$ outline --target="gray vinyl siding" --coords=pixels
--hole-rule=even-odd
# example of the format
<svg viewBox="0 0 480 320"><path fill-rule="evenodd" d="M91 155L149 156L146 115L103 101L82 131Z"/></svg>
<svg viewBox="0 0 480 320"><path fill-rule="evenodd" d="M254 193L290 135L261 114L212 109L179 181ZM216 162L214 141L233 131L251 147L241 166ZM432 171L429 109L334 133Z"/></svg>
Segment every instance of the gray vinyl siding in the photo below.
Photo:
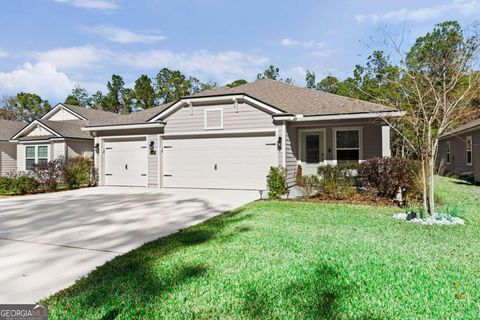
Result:
<svg viewBox="0 0 480 320"><path fill-rule="evenodd" d="M74 157L81 156L89 158L93 158L94 148L94 140L67 140L66 145L67 143L67 157L70 158Z"/></svg>
<svg viewBox="0 0 480 320"><path fill-rule="evenodd" d="M229 104L223 104L203 106L195 106L191 109L187 107L182 108L165 119L167 123L165 127L165 134L185 132L195 132L210 131L205 129L205 121L204 114L206 109L212 109L223 108L223 129L219 130L240 130L256 129L275 128L271 115L246 103L238 103L238 113L235 109L233 103ZM217 130L210 130L213 131L219 131Z"/></svg>
<svg viewBox="0 0 480 320"><path fill-rule="evenodd" d="M152 140L155 146L156 154L152 155L149 151L148 160L148 186L151 187L158 187L158 173L159 175L158 168L158 158L160 154L158 146L158 135L149 135L147 138L147 149L150 144Z"/></svg>
<svg viewBox="0 0 480 320"><path fill-rule="evenodd" d="M334 161L334 142L333 135L334 129L348 128L353 127L362 129L363 135L363 156L361 160L365 160L377 157L382 157L382 123L378 121L352 120L344 121L328 121L287 123L286 150L286 167L288 172L287 183L289 187L295 185L295 175L297 168L299 142L298 141L298 133L299 129L325 129L326 133L326 161Z"/></svg>
<svg viewBox="0 0 480 320"><path fill-rule="evenodd" d="M287 131L285 149L286 147L285 154L286 158L287 180L287 186L289 187L295 185L295 177L297 166L297 151L294 152L294 148L298 148L297 142L297 132L298 132L296 128L291 126L287 126Z"/></svg>
<svg viewBox="0 0 480 320"><path fill-rule="evenodd" d="M464 174L468 176L474 176L476 167L479 165L480 151L480 128L473 131L462 133L440 140L436 163L440 174L456 173L460 174ZM472 136L472 165L467 165L466 152L466 136ZM450 163L447 165L446 158L446 142L450 140Z"/></svg>
<svg viewBox="0 0 480 320"><path fill-rule="evenodd" d="M16 171L17 167L17 147L15 143L5 142L0 142L0 175L5 175L13 171Z"/></svg>

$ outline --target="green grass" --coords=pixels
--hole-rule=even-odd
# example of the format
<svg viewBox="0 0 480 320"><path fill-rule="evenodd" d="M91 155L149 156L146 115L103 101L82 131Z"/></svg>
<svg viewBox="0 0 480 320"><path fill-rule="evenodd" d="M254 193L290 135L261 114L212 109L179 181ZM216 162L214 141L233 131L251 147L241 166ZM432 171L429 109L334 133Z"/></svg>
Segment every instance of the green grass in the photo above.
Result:
<svg viewBox="0 0 480 320"><path fill-rule="evenodd" d="M171 236L159 239L109 262L78 281L71 287L45 300L49 307L51 319L136 319L143 318L186 319L265 318L300 319L478 319L480 315L480 187L465 185L457 180L439 177L437 181L439 194L447 206L461 200L460 216L466 220L466 226L426 226L410 224L392 219L391 214L400 211L395 208L332 204L321 204L294 202L256 202Z"/></svg>

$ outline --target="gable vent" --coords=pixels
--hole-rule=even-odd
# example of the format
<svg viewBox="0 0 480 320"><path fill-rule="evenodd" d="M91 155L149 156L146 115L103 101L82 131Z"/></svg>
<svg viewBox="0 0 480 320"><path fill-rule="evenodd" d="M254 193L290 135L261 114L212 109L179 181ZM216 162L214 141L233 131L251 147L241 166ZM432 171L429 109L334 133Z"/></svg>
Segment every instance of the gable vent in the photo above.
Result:
<svg viewBox="0 0 480 320"><path fill-rule="evenodd" d="M215 108L217 109L205 109L205 115L204 113L205 121L205 129L223 129L223 109L219 108Z"/></svg>

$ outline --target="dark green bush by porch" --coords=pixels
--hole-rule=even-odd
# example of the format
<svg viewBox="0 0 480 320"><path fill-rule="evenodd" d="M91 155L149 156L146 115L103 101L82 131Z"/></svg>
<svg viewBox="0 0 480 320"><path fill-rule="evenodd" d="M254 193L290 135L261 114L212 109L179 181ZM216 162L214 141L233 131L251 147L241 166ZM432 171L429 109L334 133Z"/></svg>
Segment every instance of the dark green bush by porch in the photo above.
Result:
<svg viewBox="0 0 480 320"><path fill-rule="evenodd" d="M286 194L286 184L287 172L285 168L281 167L271 167L269 173L267 177L267 184L269 193L268 194L270 199L280 199L282 195Z"/></svg>

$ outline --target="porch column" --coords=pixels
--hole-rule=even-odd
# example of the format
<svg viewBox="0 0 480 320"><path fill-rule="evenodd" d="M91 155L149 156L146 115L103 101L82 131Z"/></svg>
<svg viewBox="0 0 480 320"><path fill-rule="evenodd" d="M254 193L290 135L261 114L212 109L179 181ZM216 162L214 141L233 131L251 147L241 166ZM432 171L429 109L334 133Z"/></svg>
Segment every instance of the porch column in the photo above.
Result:
<svg viewBox="0 0 480 320"><path fill-rule="evenodd" d="M390 138L390 126L382 126L382 157L391 157Z"/></svg>

